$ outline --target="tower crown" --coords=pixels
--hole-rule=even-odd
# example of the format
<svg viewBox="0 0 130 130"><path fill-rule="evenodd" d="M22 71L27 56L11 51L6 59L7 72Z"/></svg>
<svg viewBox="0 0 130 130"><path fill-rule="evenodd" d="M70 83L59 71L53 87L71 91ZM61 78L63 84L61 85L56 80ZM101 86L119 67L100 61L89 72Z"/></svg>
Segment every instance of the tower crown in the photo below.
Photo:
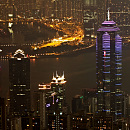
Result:
<svg viewBox="0 0 130 130"><path fill-rule="evenodd" d="M16 50L14 54L11 58L15 58L19 59L23 58L27 58L25 55L24 51L20 49L19 49L17 50Z"/></svg>
<svg viewBox="0 0 130 130"><path fill-rule="evenodd" d="M60 77L57 73L57 70L56 72L56 76L53 75L52 82L50 83L55 83L62 84L66 83L64 76L64 72L63 73L62 77L61 75Z"/></svg>
<svg viewBox="0 0 130 130"><path fill-rule="evenodd" d="M102 31L106 32L107 30L107 32L112 31L116 31L121 30L115 25L117 24L113 21L104 21L102 24L101 28L100 28L96 31Z"/></svg>

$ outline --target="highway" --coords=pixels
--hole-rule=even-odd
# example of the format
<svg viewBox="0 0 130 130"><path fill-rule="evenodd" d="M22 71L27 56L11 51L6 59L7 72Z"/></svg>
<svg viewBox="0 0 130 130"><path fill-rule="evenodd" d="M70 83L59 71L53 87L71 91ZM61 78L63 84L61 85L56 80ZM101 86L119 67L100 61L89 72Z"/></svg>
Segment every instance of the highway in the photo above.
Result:
<svg viewBox="0 0 130 130"><path fill-rule="evenodd" d="M54 38L46 42L46 43L44 42L39 45L35 45L31 47L35 50L40 49L46 47L53 47L51 46L55 47L59 46L63 43L65 43L73 46L74 45L79 45L76 43L85 44L82 42L83 36L84 38L84 33L82 29L80 24L78 25L74 24L76 23L69 22L63 21L65 22L45 22L44 24L48 27L52 28L58 31L60 31L64 33L64 36L62 37Z"/></svg>

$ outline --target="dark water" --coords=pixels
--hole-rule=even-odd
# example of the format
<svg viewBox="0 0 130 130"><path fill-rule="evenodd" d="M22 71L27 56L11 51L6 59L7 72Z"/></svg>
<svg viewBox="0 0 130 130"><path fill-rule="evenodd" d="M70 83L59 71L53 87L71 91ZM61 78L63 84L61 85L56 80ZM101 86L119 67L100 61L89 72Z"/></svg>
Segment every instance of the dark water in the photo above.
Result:
<svg viewBox="0 0 130 130"><path fill-rule="evenodd" d="M81 92L81 88L92 88L96 87L96 66L95 62L96 60L94 51L89 51L86 53L82 53L81 55L73 57L62 57L58 59L54 58L49 58L37 59L35 60L31 59L31 87L32 91L33 91L37 90L37 86L39 83L46 82L44 83L51 82L53 72L58 71L59 75L61 72L61 75L64 70L65 74L65 77L67 81L66 86L66 92L67 102L71 103L70 102L72 98L75 94L80 94ZM130 94L130 87L129 83L130 79L130 48L128 48L123 50L123 81L122 89L126 91L126 92ZM5 97L7 94L9 85L8 76L8 60L1 60L0 63L2 67L1 75L1 79L0 96Z"/></svg>

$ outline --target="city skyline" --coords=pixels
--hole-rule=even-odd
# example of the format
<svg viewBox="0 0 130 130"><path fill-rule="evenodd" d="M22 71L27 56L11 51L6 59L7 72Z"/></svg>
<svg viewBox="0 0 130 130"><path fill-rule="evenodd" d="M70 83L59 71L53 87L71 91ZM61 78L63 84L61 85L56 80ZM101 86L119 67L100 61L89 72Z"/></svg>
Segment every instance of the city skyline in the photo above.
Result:
<svg viewBox="0 0 130 130"><path fill-rule="evenodd" d="M109 0L102 1L98 0L51 0L47 1L37 0L36 1L30 0L26 1L2 0L0 8L0 61L0 75L1 79L0 96L6 98L7 101L5 109L7 109L7 129L14 128L18 129L21 128L27 129L32 127L40 129L53 128L58 130L67 128L70 129L75 128L90 129L91 125L94 129L98 128L98 122L100 129L104 128L113 129L119 128L126 129L129 127L130 115L130 97L129 80L128 76L130 71L129 66L130 63L129 52L130 47L129 42L129 6L128 0L123 1ZM85 126L85 121L87 118L87 123ZM59 72L63 72L63 74L58 74ZM52 74L56 71L56 75ZM36 124L32 122L36 120ZM99 121L103 120L103 124ZM14 126L10 126L11 122ZM50 84L46 84L47 81Z"/></svg>

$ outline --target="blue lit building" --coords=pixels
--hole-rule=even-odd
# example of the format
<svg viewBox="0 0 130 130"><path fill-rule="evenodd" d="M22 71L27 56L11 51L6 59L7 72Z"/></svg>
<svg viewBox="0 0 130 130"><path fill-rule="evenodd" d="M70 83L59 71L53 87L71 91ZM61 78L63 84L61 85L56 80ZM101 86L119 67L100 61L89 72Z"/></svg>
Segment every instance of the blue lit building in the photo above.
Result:
<svg viewBox="0 0 130 130"><path fill-rule="evenodd" d="M101 29L100 27L97 31L96 53L96 73L97 79L96 77L97 91L97 107L98 113L102 112L106 112L106 114L110 114L114 116L113 120L117 122L119 118L120 120L123 115L122 114L122 93L121 89L122 81L122 40L120 36L116 33L120 30L119 29L114 21L109 21L109 19L108 17L108 21L104 21L102 24Z"/></svg>

